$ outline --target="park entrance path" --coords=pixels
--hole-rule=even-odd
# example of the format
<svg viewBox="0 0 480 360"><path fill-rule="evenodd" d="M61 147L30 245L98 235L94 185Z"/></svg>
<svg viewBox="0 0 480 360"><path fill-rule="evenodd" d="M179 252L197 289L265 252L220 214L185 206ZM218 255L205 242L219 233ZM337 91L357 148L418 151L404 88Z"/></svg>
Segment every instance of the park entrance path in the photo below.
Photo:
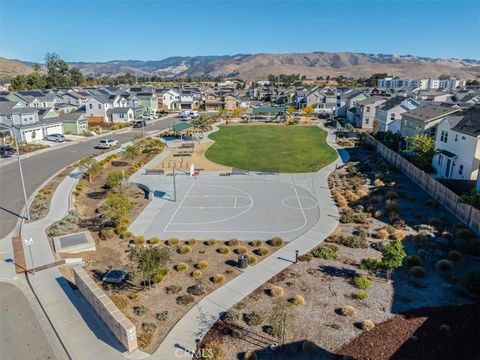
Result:
<svg viewBox="0 0 480 360"><path fill-rule="evenodd" d="M310 174L280 174L280 181L303 187L312 193L316 198L320 207L320 216L318 222L309 230L253 267L247 268L238 276L205 297L178 321L152 356L153 359L164 360L171 360L175 354L181 354L182 359L191 358L196 346L195 340L202 338L218 319L222 313L241 300L294 262L296 249L301 255L311 250L328 237L338 224L339 215L337 207L332 198L328 185L328 175L338 167L348 160L348 152L335 144L335 137L330 131L327 137L327 143L339 151L339 156L336 161L326 166L316 173Z"/></svg>

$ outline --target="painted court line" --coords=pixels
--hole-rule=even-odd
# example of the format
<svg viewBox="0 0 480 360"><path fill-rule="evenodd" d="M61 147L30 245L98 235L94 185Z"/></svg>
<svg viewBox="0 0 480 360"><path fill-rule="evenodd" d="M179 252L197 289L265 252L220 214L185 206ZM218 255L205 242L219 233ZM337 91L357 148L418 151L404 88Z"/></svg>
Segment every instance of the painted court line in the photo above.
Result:
<svg viewBox="0 0 480 360"><path fill-rule="evenodd" d="M181 206L183 202L184 202L192 188L193 188L194 184L194 182L192 182L192 183L187 191L184 196L178 207L176 209L171 218L167 224L164 229L164 232L166 232L173 219L177 213Z"/></svg>

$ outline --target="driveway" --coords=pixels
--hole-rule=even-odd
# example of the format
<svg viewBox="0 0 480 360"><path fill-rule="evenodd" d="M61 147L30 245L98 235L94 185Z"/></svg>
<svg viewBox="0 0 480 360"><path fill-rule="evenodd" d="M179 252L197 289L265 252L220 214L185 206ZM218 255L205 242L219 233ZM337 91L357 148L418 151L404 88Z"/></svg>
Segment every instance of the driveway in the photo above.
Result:
<svg viewBox="0 0 480 360"><path fill-rule="evenodd" d="M78 160L93 154L98 154L107 150L99 150L94 148L100 139L97 138L65 147L60 148L28 157L22 160L23 170L25 178L27 194L28 197L40 186L55 173ZM17 162L13 162L0 168L0 239L6 236L14 229L24 205ZM148 125L145 129L149 131L164 130L171 126L179 120L173 115ZM136 136L142 133L141 128L105 136L117 140L121 144L131 141Z"/></svg>

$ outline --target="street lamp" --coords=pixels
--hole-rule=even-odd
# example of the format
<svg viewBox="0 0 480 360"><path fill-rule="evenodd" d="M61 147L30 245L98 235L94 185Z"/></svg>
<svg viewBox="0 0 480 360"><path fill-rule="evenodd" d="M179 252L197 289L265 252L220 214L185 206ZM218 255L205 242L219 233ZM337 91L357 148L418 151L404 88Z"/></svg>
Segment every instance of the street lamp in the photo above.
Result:
<svg viewBox="0 0 480 360"><path fill-rule="evenodd" d="M21 163L19 149L17 139L15 134L16 133L12 130L15 129L19 130L19 128L13 125L0 124L0 126L2 126L5 128L9 129L10 133L13 134L17 156L17 158L22 187L24 199L26 218L28 220L30 220L30 214L28 204L27 194L26 193L25 182L23 174L22 164Z"/></svg>

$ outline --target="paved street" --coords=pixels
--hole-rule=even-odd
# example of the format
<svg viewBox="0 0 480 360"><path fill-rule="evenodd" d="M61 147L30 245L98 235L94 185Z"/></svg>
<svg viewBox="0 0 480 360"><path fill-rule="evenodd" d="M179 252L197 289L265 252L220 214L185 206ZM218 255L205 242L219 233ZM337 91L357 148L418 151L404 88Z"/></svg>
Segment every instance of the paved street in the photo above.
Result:
<svg viewBox="0 0 480 360"><path fill-rule="evenodd" d="M57 359L50 344L24 294L18 288L13 285L8 283L0 282L0 340L1 358L7 360L34 359Z"/></svg>
<svg viewBox="0 0 480 360"><path fill-rule="evenodd" d="M94 149L100 139L96 138L84 142L50 151L26 158L22 162L24 174L26 181L27 196L29 196L44 182L55 173L72 163L86 156L94 154L98 154L105 151ZM18 215L24 206L17 162L14 162L0 168L0 239L9 234L14 228L18 219ZM173 115L148 125L146 131L164 130L180 120ZM131 140L137 135L142 133L142 128L110 135L105 136L117 140L122 144Z"/></svg>

